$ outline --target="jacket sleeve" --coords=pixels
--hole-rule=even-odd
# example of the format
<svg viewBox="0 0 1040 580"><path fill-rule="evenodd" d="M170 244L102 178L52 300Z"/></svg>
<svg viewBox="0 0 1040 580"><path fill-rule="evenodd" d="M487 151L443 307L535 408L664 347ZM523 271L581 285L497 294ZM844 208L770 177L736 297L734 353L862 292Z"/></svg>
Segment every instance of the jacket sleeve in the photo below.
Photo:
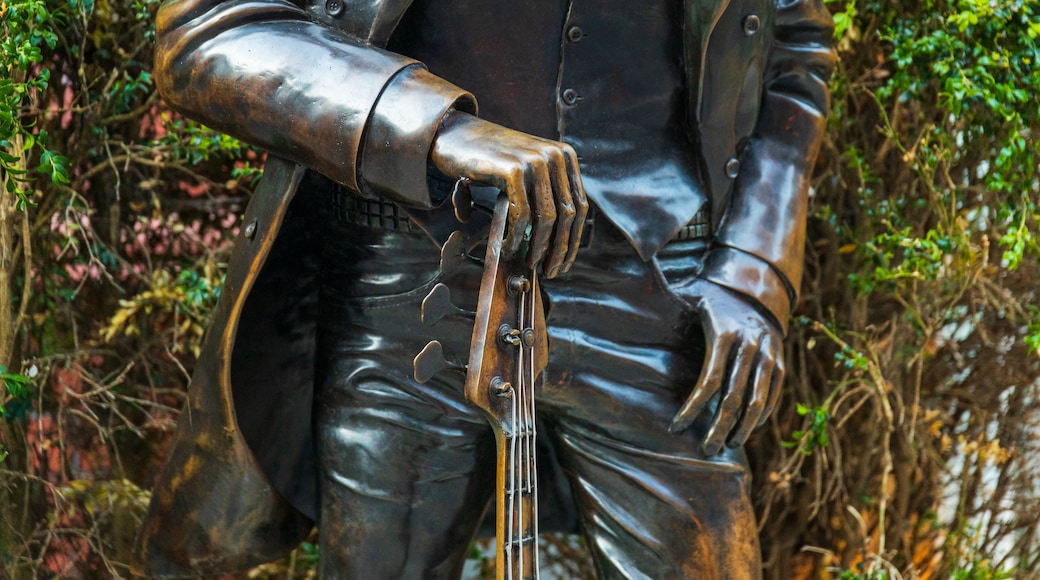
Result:
<svg viewBox="0 0 1040 580"><path fill-rule="evenodd" d="M821 0L775 0L774 38L765 72L762 104L755 130L741 156L739 176L735 182L730 204L715 234L715 245L706 258L702 277L743 294L764 307L785 332L792 307L796 304L802 276L809 180L825 130L829 104L828 80L837 60L833 47L833 19Z"/></svg>
<svg viewBox="0 0 1040 580"><path fill-rule="evenodd" d="M427 157L442 116L454 108L475 114L477 105L470 94L429 73L421 63L378 48L363 39L313 21L306 11L285 0L166 0L157 18L156 75L158 90L172 108L215 129L313 168L354 191L385 196L410 206L425 208L432 206L427 181Z"/></svg>

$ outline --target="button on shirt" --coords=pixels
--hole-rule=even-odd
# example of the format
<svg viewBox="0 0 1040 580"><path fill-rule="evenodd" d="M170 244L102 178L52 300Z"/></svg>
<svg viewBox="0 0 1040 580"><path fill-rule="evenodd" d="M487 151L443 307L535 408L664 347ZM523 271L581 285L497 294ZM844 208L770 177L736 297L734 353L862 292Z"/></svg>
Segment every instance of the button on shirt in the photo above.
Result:
<svg viewBox="0 0 1040 580"><path fill-rule="evenodd" d="M578 155L586 192L593 202L630 240L643 259L648 259L691 220L708 199L699 171L700 159L685 131L684 80L682 62L682 0L596 0L503 2L495 0L415 0L390 41L389 49L424 61L432 72L474 93L484 119L539 136L571 143Z"/></svg>

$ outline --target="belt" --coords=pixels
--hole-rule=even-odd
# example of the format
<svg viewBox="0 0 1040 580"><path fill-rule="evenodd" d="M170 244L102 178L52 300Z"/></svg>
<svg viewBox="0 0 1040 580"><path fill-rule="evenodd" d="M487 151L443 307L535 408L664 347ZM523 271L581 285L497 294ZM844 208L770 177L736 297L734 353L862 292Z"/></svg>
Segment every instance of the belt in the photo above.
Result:
<svg viewBox="0 0 1040 580"><path fill-rule="evenodd" d="M366 198L353 195L337 187L332 196L334 215L339 222L365 226L376 229L409 233L424 233L396 203L375 198Z"/></svg>
<svg viewBox="0 0 1040 580"><path fill-rule="evenodd" d="M343 223L360 225L382 230L409 233L424 233L397 204L391 201L374 198L366 198L353 195L337 187L333 195L333 212L337 220ZM669 242L679 242L711 238L711 222L709 210L706 204L691 220L687 225L683 226ZM593 241L595 225L595 208L590 208L580 246L586 247Z"/></svg>
<svg viewBox="0 0 1040 580"><path fill-rule="evenodd" d="M684 226L669 240L668 244L680 242L702 241L706 243L711 237L712 228L709 208L707 203L691 220L688 224ZM590 207L583 232L580 247L588 247L592 242L595 236L596 223L602 219L596 216L597 212L596 207Z"/></svg>
<svg viewBox="0 0 1040 580"><path fill-rule="evenodd" d="M711 237L711 220L710 211L707 204L703 207L691 220L687 225L680 229L670 242L684 241L696 239L706 239Z"/></svg>

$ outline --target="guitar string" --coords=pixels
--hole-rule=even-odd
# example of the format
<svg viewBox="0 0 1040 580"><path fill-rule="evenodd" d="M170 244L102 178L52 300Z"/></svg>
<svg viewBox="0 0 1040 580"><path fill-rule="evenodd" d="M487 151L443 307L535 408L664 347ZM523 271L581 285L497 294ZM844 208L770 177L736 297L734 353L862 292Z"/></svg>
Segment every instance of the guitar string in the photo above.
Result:
<svg viewBox="0 0 1040 580"><path fill-rule="evenodd" d="M530 504L531 499L530 495L533 487L531 465L534 453L532 431L533 416L532 412L533 396L533 384L528 378L528 368L533 360L532 354L527 346L521 346L525 352L524 364L518 367L518 372L524 385L523 414L523 442L525 453L524 461L521 466L524 478L526 501ZM529 290L522 297L522 307L523 317L521 321L523 328L532 328L531 317L532 310L528 301L532 295ZM527 542L529 538L526 532L526 528L522 528L520 532L522 537L522 542ZM526 548L522 547L526 557L527 552ZM531 562L525 563L530 566ZM534 523L529 521L529 525Z"/></svg>
<svg viewBox="0 0 1040 580"><path fill-rule="evenodd" d="M534 557L534 578L539 578L540 566L538 544L539 533L538 528L538 501L537 458L536 449L537 425L535 411L535 399L534 395L535 381L535 353L534 348L538 345L532 345L527 370L531 392L530 399L531 434L532 448L531 452L532 492L533 517ZM532 278L530 300L530 328L534 329L537 316L535 305L539 290L537 273L532 270Z"/></svg>
<svg viewBox="0 0 1040 580"><path fill-rule="evenodd" d="M519 410L519 416L514 416L514 426L519 425L519 431L515 434L522 438L519 444L520 450L520 469L521 487L519 496L519 511L517 535L520 539L517 548L518 571L520 580L524 580L524 520L523 494L526 490L528 482L522 480L525 474L524 466L527 462L526 419L526 410L527 404L526 399L528 390L524 380L525 350L522 339L517 349L517 381L519 391L517 395ZM522 292L518 298L518 307L517 326L523 331L526 320L526 295Z"/></svg>
<svg viewBox="0 0 1040 580"><path fill-rule="evenodd" d="M520 512L519 527L515 533L519 539L518 556L519 571L522 579L525 565L532 565L531 577L537 579L539 575L539 553L537 543L538 534L537 507L536 423L534 390L535 386L534 369L535 365L533 347L521 344L518 354L517 379L519 394L520 415L517 422L521 426L518 435L523 438L520 444L520 477L523 481L518 503ZM532 272L532 289L522 294L519 301L520 310L518 318L520 328L534 328L536 323L534 304L537 280L536 274ZM523 525L524 495L530 505L532 533L529 537ZM534 561L527 564L525 543L530 542ZM532 352L525 352L529 347Z"/></svg>
<svg viewBox="0 0 1040 580"><path fill-rule="evenodd" d="M508 513L508 528L506 541L504 548L506 556L507 572L509 580L513 580L514 558L513 548L514 536L514 522L517 486L516 475L516 457L517 447L515 434L509 440L510 455L509 462L509 504L507 509ZM515 390L511 399L512 415L514 418L514 424L518 409L517 393Z"/></svg>

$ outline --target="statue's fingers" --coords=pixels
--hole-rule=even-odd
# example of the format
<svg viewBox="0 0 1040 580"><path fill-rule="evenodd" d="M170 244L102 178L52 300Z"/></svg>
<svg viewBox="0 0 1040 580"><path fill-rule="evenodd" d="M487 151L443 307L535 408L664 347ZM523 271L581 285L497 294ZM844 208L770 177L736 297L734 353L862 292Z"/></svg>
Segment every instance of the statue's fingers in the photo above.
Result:
<svg viewBox="0 0 1040 580"><path fill-rule="evenodd" d="M556 219L553 236L543 270L549 278L555 277L559 272L567 255L572 227L576 213L569 181L566 170L566 162L564 154L558 147L554 146L547 151L547 160L550 183L552 189L556 212Z"/></svg>
<svg viewBox="0 0 1040 580"><path fill-rule="evenodd" d="M731 340L719 337L708 349L709 357L693 390L675 416L669 429L673 432L679 432L689 427L715 393L720 389L727 362L732 344Z"/></svg>
<svg viewBox="0 0 1040 580"><path fill-rule="evenodd" d="M531 213L531 236L527 256L527 265L533 269L537 267L545 258L548 249L557 215L550 180L549 170L543 158L538 154L530 156L527 160L526 183Z"/></svg>
<svg viewBox="0 0 1040 580"><path fill-rule="evenodd" d="M777 350L776 355L774 358L775 363L771 379L770 386L769 396L767 404L759 423L762 424L772 415L779 401L782 390L783 382L785 375L784 363L782 350Z"/></svg>
<svg viewBox="0 0 1040 580"><path fill-rule="evenodd" d="M532 222L527 189L527 181L525 177L525 170L520 163L508 174L499 188L506 192L509 204L507 214L507 229L503 243L503 251L508 256L514 256L518 253L526 231Z"/></svg>
<svg viewBox="0 0 1040 580"><path fill-rule="evenodd" d="M580 174L578 161L576 153L571 146L565 145L564 150L567 176L575 210L575 216L571 226L568 251L563 264L562 271L569 271L576 257L580 244L589 209L589 205Z"/></svg>
<svg viewBox="0 0 1040 580"><path fill-rule="evenodd" d="M745 443L754 429L758 426L765 412L770 396L775 364L771 356L766 355L766 351L760 351L749 387L750 399L746 404L741 418L726 443L730 448L737 448Z"/></svg>
<svg viewBox="0 0 1040 580"><path fill-rule="evenodd" d="M716 412L714 419L703 444L704 453L709 456L714 455L720 452L728 436L739 418L748 390L748 380L752 366L757 358L758 345L754 343L743 343L738 347L737 352L729 367L728 388Z"/></svg>

